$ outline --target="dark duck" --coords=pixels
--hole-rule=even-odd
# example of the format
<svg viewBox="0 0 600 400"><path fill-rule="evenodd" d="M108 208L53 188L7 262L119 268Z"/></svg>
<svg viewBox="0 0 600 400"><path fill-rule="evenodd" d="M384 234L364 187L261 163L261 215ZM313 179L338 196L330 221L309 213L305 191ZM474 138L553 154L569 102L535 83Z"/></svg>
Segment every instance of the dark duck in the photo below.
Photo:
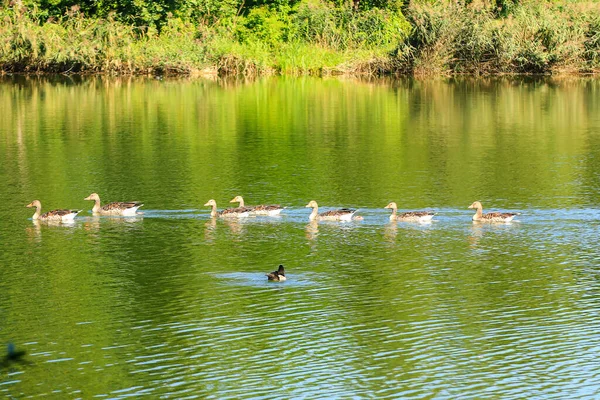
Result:
<svg viewBox="0 0 600 400"><path fill-rule="evenodd" d="M277 281L285 281L286 279L284 267L283 265L279 265L279 266L278 270L271 273L267 274L268 280Z"/></svg>

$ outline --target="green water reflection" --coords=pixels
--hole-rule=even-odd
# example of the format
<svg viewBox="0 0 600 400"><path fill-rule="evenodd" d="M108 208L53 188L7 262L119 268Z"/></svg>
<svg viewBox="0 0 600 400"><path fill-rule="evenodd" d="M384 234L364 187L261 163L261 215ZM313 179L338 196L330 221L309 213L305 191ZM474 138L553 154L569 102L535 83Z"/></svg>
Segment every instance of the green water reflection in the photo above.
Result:
<svg viewBox="0 0 600 400"><path fill-rule="evenodd" d="M4 77L0 82L0 343L12 342L28 351L27 364L12 364L0 370L0 392L7 396L108 397L143 396L237 398L343 397L444 398L596 398L600 391L598 353L600 230L600 79L472 79L379 81L273 78L252 82L132 79ZM252 218L242 221L211 221L204 203L213 197L222 209L238 193L250 204L278 203L288 207L280 218ZM131 219L92 217L84 197L95 191L105 200L142 200L144 215ZM84 208L74 225L33 225L26 204L39 198L45 208ZM359 207L363 222L309 224L306 203L313 198L323 207ZM486 208L521 211L520 222L507 225L472 225L469 204L480 199ZM390 224L383 206L395 200L401 209L429 208L438 211L434 224ZM289 277L284 284L268 283L264 274L285 263Z"/></svg>

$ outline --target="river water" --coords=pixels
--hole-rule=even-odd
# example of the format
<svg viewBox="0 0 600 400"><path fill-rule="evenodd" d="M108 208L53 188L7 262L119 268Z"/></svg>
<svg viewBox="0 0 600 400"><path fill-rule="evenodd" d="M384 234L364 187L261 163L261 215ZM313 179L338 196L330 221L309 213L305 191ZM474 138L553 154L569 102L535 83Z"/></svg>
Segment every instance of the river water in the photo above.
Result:
<svg viewBox="0 0 600 400"><path fill-rule="evenodd" d="M11 343L28 353L19 361L0 360L0 394L13 397L90 398L160 397L165 398L434 398L438 399L599 398L600 386L600 80L584 78L449 79L370 81L349 79L275 78L253 81L164 80L133 78L3 77L0 88L0 345ZM279 218L255 217L238 220L212 220L204 203L213 198L223 209L235 195L243 195L247 204L280 204L286 207ZM105 202L143 200L142 215L130 218L93 217L85 197L96 191ZM345 207L359 208L362 222L309 224L306 203L315 199L323 210ZM38 198L46 211L57 208L83 209L73 224L34 224L26 204ZM435 210L432 224L390 223L385 205L394 200L401 210ZM487 211L520 212L511 224L473 224L468 206L478 199ZM287 282L267 282L265 275L281 264L286 265Z"/></svg>

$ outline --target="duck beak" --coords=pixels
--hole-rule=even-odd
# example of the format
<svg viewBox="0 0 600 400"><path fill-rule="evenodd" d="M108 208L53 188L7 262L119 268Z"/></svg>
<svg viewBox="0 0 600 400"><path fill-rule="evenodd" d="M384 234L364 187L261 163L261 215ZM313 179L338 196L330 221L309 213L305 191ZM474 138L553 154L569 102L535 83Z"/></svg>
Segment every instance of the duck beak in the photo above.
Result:
<svg viewBox="0 0 600 400"><path fill-rule="evenodd" d="M28 208L29 208L33 207L33 203L29 203L29 204L25 206Z"/></svg>
<svg viewBox="0 0 600 400"><path fill-rule="evenodd" d="M473 205L471 205L467 208L469 209L473 209L474 208Z"/></svg>
<svg viewBox="0 0 600 400"><path fill-rule="evenodd" d="M205 206L209 206L211 205L207 202L207 203L203 205Z"/></svg>
<svg viewBox="0 0 600 400"><path fill-rule="evenodd" d="M235 198L231 200L230 199L230 203L234 203L237 202Z"/></svg>
<svg viewBox="0 0 600 400"><path fill-rule="evenodd" d="M89 195L88 197L84 198L84 200L92 200Z"/></svg>

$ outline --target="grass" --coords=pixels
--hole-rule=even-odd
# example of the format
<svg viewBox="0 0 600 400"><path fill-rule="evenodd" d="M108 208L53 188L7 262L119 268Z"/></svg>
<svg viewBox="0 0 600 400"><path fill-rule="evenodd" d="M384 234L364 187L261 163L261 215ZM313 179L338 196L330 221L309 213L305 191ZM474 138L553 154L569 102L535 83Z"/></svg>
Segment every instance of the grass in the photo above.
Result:
<svg viewBox="0 0 600 400"><path fill-rule="evenodd" d="M85 18L78 14L65 16L62 20L40 23L29 15L6 11L0 15L0 70L7 72L48 72L61 73L74 72L91 73L98 72L128 74L151 73L190 73L193 69L206 68L205 48L195 39L196 29L177 20L172 20L160 34L141 31L137 28L111 19L95 19Z"/></svg>
<svg viewBox="0 0 600 400"><path fill-rule="evenodd" d="M566 72L589 73L600 72L600 3L588 3L586 8L577 3L562 4L529 1L514 9L513 14L506 18L497 18L491 9L483 7L461 7L453 3L417 4L411 7L408 15L413 28L407 40L399 46L396 55L405 71L420 75L454 73L496 74L501 73L555 73Z"/></svg>
<svg viewBox="0 0 600 400"><path fill-rule="evenodd" d="M72 10L59 19L43 21L31 10L0 9L0 72L96 73L119 74L200 74L206 72L233 75L255 76L273 74L306 75L351 74L412 74L416 75L538 73L600 73L600 3L565 3L526 1L513 9L508 17L500 17L484 2L472 2L470 6L459 5L455 2L412 2L404 17L399 11L379 10L356 12L347 7L337 7L319 0L303 0L293 9L283 11L260 7L229 25L196 25L172 17L160 31L138 28L113 19L87 18Z"/></svg>

